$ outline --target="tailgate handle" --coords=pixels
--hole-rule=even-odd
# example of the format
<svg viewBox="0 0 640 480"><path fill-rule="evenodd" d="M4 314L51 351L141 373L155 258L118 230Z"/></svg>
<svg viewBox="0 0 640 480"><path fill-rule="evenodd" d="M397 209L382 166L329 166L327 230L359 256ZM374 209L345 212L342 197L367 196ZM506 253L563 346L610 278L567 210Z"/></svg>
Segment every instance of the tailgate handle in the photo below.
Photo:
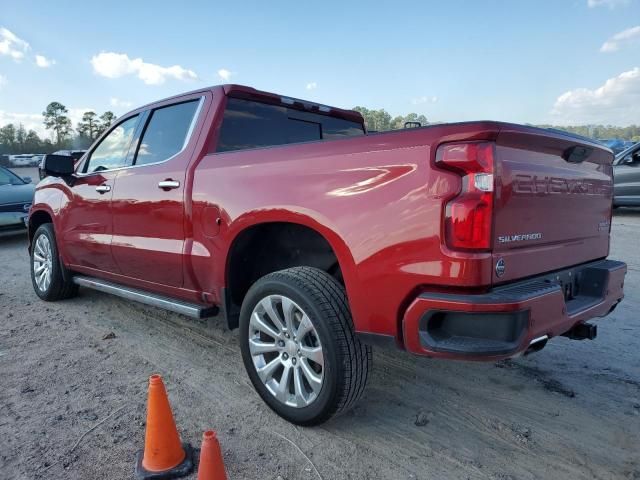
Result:
<svg viewBox="0 0 640 480"><path fill-rule="evenodd" d="M566 161L572 163L580 163L587 159L593 152L593 148L576 145L566 149L562 154L562 158Z"/></svg>

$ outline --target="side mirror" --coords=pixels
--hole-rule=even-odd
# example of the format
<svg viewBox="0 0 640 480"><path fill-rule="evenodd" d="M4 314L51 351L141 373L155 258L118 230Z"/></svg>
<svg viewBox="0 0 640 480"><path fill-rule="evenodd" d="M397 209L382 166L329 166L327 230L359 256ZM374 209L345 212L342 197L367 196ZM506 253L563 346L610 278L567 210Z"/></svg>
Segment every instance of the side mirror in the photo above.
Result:
<svg viewBox="0 0 640 480"><path fill-rule="evenodd" d="M46 154L42 162L42 170L45 176L50 176L63 177L68 176L74 173L75 160L73 157L65 155Z"/></svg>
<svg viewBox="0 0 640 480"><path fill-rule="evenodd" d="M32 178L28 176L24 176L26 177L22 177L23 181L26 183L32 183Z"/></svg>

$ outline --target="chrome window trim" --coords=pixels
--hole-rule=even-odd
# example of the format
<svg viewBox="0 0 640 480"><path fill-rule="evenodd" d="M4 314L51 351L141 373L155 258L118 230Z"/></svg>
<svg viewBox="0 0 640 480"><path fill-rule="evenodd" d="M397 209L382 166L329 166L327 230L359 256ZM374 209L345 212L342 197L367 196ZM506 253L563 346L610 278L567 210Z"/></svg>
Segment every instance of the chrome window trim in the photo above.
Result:
<svg viewBox="0 0 640 480"><path fill-rule="evenodd" d="M185 150L189 143L198 120L204 103L205 96L204 95L198 98L198 102L199 102L186 135L182 148L177 152L166 159L156 162L138 165L135 164L111 169L107 169L94 172L82 173L76 173L76 177L83 177L128 169L137 168L161 164L169 161L180 154ZM174 104L166 105L156 108L151 109L152 114L156 110L169 107L183 103L187 103L197 99L193 99L180 102ZM148 122L139 140L142 141ZM147 122L151 121L154 115L151 115ZM138 149L139 145L136 145L136 150ZM86 161L90 161L89 157Z"/></svg>

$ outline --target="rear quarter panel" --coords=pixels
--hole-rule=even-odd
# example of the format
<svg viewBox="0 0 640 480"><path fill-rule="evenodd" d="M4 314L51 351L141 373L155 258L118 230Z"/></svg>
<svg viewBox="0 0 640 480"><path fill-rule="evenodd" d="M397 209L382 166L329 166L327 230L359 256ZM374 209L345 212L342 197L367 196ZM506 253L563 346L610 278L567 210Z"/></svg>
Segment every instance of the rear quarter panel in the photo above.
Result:
<svg viewBox="0 0 640 480"><path fill-rule="evenodd" d="M193 180L193 211L194 241L191 253L190 275L196 289L213 292L225 284L224 262L234 239L245 228L259 223L276 221L299 223L315 229L332 245L340 263L357 331L397 335L401 313L417 290L426 285L447 285L457 287L477 287L489 285L491 280L491 254L463 254L446 251L441 242L442 202L460 189L457 175L432 168L433 143L459 136L485 138L492 135L476 125L473 129L463 127L420 129L346 139L206 155L199 161ZM213 221L212 212L219 212L221 223L218 235L208 237L202 226Z"/></svg>

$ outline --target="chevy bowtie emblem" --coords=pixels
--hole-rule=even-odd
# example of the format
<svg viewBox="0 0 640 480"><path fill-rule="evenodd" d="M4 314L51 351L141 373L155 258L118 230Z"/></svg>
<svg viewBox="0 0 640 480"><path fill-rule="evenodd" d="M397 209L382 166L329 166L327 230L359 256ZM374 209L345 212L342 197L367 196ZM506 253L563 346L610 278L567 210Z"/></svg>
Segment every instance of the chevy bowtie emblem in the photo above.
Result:
<svg viewBox="0 0 640 480"><path fill-rule="evenodd" d="M495 268L496 276L499 277L503 276L506 270L505 261L502 257L497 262Z"/></svg>

